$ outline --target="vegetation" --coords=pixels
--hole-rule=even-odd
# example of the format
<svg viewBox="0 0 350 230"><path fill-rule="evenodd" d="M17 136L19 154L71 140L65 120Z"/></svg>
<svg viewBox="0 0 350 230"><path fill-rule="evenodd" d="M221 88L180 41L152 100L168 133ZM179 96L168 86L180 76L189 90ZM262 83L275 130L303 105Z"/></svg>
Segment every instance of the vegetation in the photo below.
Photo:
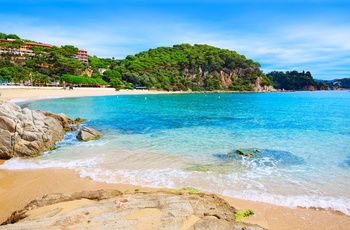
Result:
<svg viewBox="0 0 350 230"><path fill-rule="evenodd" d="M341 88L345 88L349 89L350 87L350 78L343 78L345 79L336 80L340 82L340 86Z"/></svg>
<svg viewBox="0 0 350 230"><path fill-rule="evenodd" d="M77 76L68 74L65 74L60 77L60 82L65 82L66 84L81 85L105 85L108 83L101 78L89 78L81 76Z"/></svg>
<svg viewBox="0 0 350 230"><path fill-rule="evenodd" d="M311 90L333 88L350 88L350 78L331 81L315 81L310 72L286 71L288 72L274 71L265 75L260 69L260 64L236 52L207 45L198 45L182 44L169 47L160 47L128 56L122 60L117 60L113 58L99 58L95 56L88 56L89 64L84 63L74 58L79 49L70 45L46 48L31 46L32 53L21 55L15 52L30 40L25 40L14 34L0 33L0 39L12 39L11 42L0 42L0 77L14 83L23 83L37 85L46 85L52 82L63 81L68 84L97 86L102 85L110 85L117 90L124 89L131 89L138 86L147 87L148 89L174 91L207 91L220 90L243 91L252 91L257 82L262 86L273 86L278 89L293 90Z"/></svg>
<svg viewBox="0 0 350 230"><path fill-rule="evenodd" d="M342 79L338 79L327 81L319 81L321 82L327 84L330 89L350 89L350 78L344 78Z"/></svg>
<svg viewBox="0 0 350 230"><path fill-rule="evenodd" d="M192 187L186 187L182 189L186 191L187 191L191 194L198 193L200 193L200 190Z"/></svg>
<svg viewBox="0 0 350 230"><path fill-rule="evenodd" d="M259 63L257 63L235 52L206 45L196 45L183 44L170 47L161 47L142 52L135 55L129 55L112 68L121 75L121 80L132 84L136 86L146 86L152 89L158 89L178 91L179 90L185 91L190 89L194 91L207 90L252 90L256 80L259 76L263 76ZM264 77L266 84L270 84L269 79ZM224 82L221 78L225 78Z"/></svg>
<svg viewBox="0 0 350 230"><path fill-rule="evenodd" d="M254 211L250 209L247 210L243 212L244 211L236 211L235 215L235 219L237 222L241 222L244 217L248 217L252 215L254 215Z"/></svg>
<svg viewBox="0 0 350 230"><path fill-rule="evenodd" d="M316 82L309 71L305 72L306 71L300 72L294 70L290 72L288 71L284 73L284 72L273 71L273 72L267 74L267 77L270 78L270 79L273 84L274 88L278 89L291 90L307 90L326 89L327 85L324 83L320 82Z"/></svg>
<svg viewBox="0 0 350 230"><path fill-rule="evenodd" d="M8 42L0 42L0 49L2 50L0 58L0 78L4 78L13 83L20 83L29 82L34 85L44 85L48 84L52 81L58 81L60 77L65 74L76 74L80 75L85 70L87 66L73 57L78 53L78 48L68 45L63 46L59 48L54 46L47 48L33 46L31 47L32 53L29 53L21 55L18 52L19 48L25 44L25 40L21 40L17 35L7 35L3 33L0 33L0 39L10 38L15 40Z"/></svg>
<svg viewBox="0 0 350 230"><path fill-rule="evenodd" d="M22 56L15 52L28 41L20 39L17 35L0 33L0 39L14 39L10 42L4 42L0 43L1 54L0 77L5 78L12 82L22 82L29 81L33 84L46 84L52 81L63 81L70 84L89 85L108 84L117 89L130 89L137 86L142 86L151 89L174 91L226 90L251 91L259 77L263 77L262 85L272 85L271 81L261 72L259 64L235 52L206 45L195 45L183 44L170 47L160 47L129 56L122 60L116 60L112 58L99 58L95 56L89 56L89 66L73 58L77 53L79 48L68 45L60 47L53 46L49 48L31 46L32 53Z"/></svg>
<svg viewBox="0 0 350 230"><path fill-rule="evenodd" d="M20 39L17 35L13 34L7 34L0 32L0 39Z"/></svg>

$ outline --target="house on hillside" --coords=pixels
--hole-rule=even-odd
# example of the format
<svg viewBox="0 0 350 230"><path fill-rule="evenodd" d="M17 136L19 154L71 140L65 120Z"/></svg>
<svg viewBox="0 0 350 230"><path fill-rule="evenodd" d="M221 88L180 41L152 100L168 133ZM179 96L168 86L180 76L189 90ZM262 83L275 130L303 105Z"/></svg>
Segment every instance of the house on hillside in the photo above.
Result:
<svg viewBox="0 0 350 230"><path fill-rule="evenodd" d="M31 42L24 42L24 45L19 48L20 49L15 49L5 50L0 48L0 54L2 53L6 53L15 54L23 56L25 54L27 54L33 56L34 54L33 49L32 51L31 47L36 47L49 48L53 46L53 45L48 44L44 44ZM74 58L84 63L88 63L88 51L84 50L78 50L78 54L71 58ZM13 39L0 39L0 43L6 43L16 41Z"/></svg>

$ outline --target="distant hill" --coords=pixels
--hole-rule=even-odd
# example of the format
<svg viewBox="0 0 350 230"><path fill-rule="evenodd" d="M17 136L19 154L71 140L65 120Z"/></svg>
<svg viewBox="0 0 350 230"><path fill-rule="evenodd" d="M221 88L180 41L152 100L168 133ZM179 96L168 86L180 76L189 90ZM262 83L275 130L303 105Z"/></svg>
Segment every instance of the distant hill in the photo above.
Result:
<svg viewBox="0 0 350 230"><path fill-rule="evenodd" d="M285 72L279 71L273 71L267 74L267 77L272 81L273 85L276 89L287 90L319 90L328 89L328 85L325 83L314 80L310 72L308 71L299 72L295 70L291 71L287 71Z"/></svg>
<svg viewBox="0 0 350 230"><path fill-rule="evenodd" d="M10 82L40 85L46 85L53 81L61 81L69 84L84 85L92 85L109 84L117 89L138 87L151 89L175 91L227 90L244 91L254 91L271 90L272 83L261 71L260 64L236 52L207 45L195 45L183 44L170 47L160 47L129 56L122 60L104 59L89 55L89 63L83 63L73 57L77 54L78 48L68 45L60 47L52 46L36 46L25 48L27 41L14 34L7 35L0 32L0 78L6 79ZM21 49L26 49L26 53L22 53Z"/></svg>
<svg viewBox="0 0 350 230"><path fill-rule="evenodd" d="M350 78L342 78L344 79L327 80L319 80L319 81L324 83L328 85L330 89L350 89Z"/></svg>
<svg viewBox="0 0 350 230"><path fill-rule="evenodd" d="M21 38L14 34L5 34L0 32L0 79L10 82L38 85L46 85L54 81L63 81L67 84L97 86L104 84L110 85L118 90L121 89L144 88L157 90L180 91L207 91L220 90L243 91L270 91L275 89L296 90L314 90L330 88L349 88L350 83L348 79L335 80L330 82L314 80L310 72L301 72L295 71L280 72L274 71L265 75L260 68L260 64L236 52L207 45L199 45L181 44L170 47L159 47L128 56L124 59L118 60L111 58L101 58L94 56L88 56L88 63L81 62L75 58L79 48L69 45L58 47L54 46L46 47L44 43L41 47L30 47L30 52L23 54L15 53L29 41ZM10 42L3 39L11 39Z"/></svg>
<svg viewBox="0 0 350 230"><path fill-rule="evenodd" d="M120 74L122 80L134 85L145 86L153 89L176 90L191 90L195 91L206 90L237 90L252 91L257 87L271 86L270 80L264 75L260 69L260 64L233 51L218 48L207 45L196 45L182 44L171 47L161 47L142 52L135 55L130 55L120 62L112 69Z"/></svg>

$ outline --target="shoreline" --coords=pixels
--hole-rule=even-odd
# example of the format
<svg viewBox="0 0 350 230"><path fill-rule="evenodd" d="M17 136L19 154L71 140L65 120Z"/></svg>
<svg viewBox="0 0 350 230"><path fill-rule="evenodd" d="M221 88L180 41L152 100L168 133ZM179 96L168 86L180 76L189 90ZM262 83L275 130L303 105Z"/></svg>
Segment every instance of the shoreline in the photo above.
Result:
<svg viewBox="0 0 350 230"><path fill-rule="evenodd" d="M18 170L4 170L0 169L0 208L0 224L14 211L22 208L32 200L43 195L48 193L77 192L84 190L113 189L117 189L123 192L138 189L142 191L169 190L169 189L148 188L144 187L125 184L109 184L101 182L97 182L86 178L82 178L73 170L52 168L54 169ZM317 210L313 208L292 208L265 203L239 199L218 195L225 199L232 206L240 210L252 209L256 214L242 221L249 223L256 224L269 229L347 229L350 224L350 217L340 212L328 210ZM110 88L76 88L70 91L59 88L51 88L47 89L39 88L0 88L2 95L0 99L15 100L36 100L63 97L105 96L110 95L154 94L185 93L183 92L147 91L116 91ZM6 161L0 160L0 165Z"/></svg>
<svg viewBox="0 0 350 230"><path fill-rule="evenodd" d="M51 193L79 192L85 190L116 189L122 192L132 192L136 190L144 192L165 191L171 191L180 190L183 188L173 189L144 187L127 184L111 184L94 181L88 178L81 178L74 170L55 168L49 169L21 170L6 170L0 169L0 208L0 224L4 221L15 211L21 209L31 201L46 194ZM314 208L292 208L260 202L239 199L215 194L224 199L232 206L239 210L245 210L250 209L254 211L255 215L242 219L245 223L256 224L268 229L347 229L350 224L350 217L337 211L325 210L317 210ZM0 164L6 162L1 159Z"/></svg>
<svg viewBox="0 0 350 230"><path fill-rule="evenodd" d="M264 91L260 92L246 91L169 91L147 90L124 90L124 89L117 91L113 88L100 88L76 87L72 90L64 89L61 87L51 87L19 86L0 86L0 100L9 100L15 103L33 100L39 100L61 98L67 98L91 96L106 96L133 95L144 95L167 94L225 94L236 93L240 94L249 93L280 93L297 92L301 91ZM303 91L306 92L319 92L323 90L319 90L317 91ZM342 90L336 90L339 91L344 91Z"/></svg>
<svg viewBox="0 0 350 230"><path fill-rule="evenodd" d="M61 87L25 87L17 86L13 87L5 86L0 86L0 100L9 100L13 102L20 102L32 100L52 99L57 98L81 97L90 96L94 96L133 95L142 95L165 94L170 94L185 93L183 92L173 92L150 90L123 90L117 91L113 88L81 88L77 87L72 90L64 89Z"/></svg>

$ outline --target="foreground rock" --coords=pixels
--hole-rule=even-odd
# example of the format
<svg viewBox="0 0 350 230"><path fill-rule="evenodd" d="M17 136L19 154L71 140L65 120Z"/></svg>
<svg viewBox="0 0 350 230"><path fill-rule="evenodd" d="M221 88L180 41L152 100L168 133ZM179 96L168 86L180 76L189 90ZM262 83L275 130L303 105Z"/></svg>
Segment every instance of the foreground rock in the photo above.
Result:
<svg viewBox="0 0 350 230"><path fill-rule="evenodd" d="M116 190L99 190L89 192L85 191L78 193L45 195L43 198L32 201L22 210L14 212L10 218L0 226L0 229L113 229L214 229L229 229L262 230L262 227L236 222L234 214L236 210L223 200L215 195L203 194L176 194L168 192L159 192L123 194Z"/></svg>
<svg viewBox="0 0 350 230"><path fill-rule="evenodd" d="M0 100L0 159L8 159L14 157L35 156L54 147L55 143L62 140L66 132L70 130L73 123L75 122L63 114L54 114L50 112L37 111L33 111L26 108L22 109L14 103L8 101Z"/></svg>
<svg viewBox="0 0 350 230"><path fill-rule="evenodd" d="M102 133L92 128L83 126L79 131L77 137L78 140L83 141L88 141L98 139L101 135L102 137Z"/></svg>

